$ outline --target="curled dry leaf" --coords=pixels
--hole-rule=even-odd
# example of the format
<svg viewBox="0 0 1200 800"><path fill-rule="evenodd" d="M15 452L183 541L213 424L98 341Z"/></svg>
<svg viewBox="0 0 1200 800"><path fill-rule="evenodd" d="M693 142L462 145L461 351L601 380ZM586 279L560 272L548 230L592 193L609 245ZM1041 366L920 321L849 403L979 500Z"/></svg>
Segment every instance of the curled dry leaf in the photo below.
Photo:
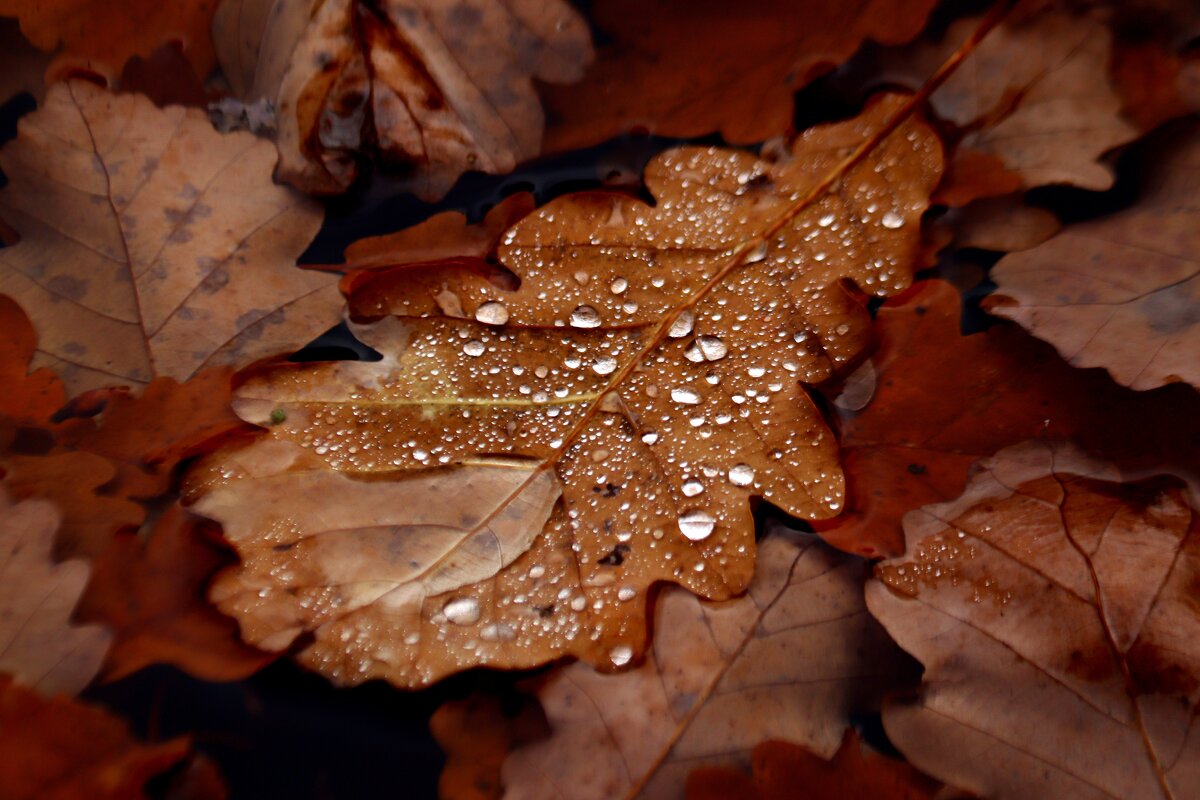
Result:
<svg viewBox="0 0 1200 800"><path fill-rule="evenodd" d="M344 192L358 176L361 159L370 155L410 176L407 185L422 199L433 200L443 195L464 171L475 170L501 175L539 152L544 118L533 82L569 83L578 79L592 56L587 23L563 0L422 0L418 2L343 0L318 0L308 3L279 0L225 0L215 27L222 61L234 87L276 102L280 177L309 192Z"/></svg>
<svg viewBox="0 0 1200 800"><path fill-rule="evenodd" d="M517 749L504 764L503 779L508 800L569 796L575 800L623 797L663 798L680 797L689 772L696 765L748 767L752 749L765 739L784 739L804 745L822 758L832 757L839 747L850 713L876 708L882 694L899 680L908 663L867 612L860 587L869 567L863 561L826 548L817 538L777 527L762 542L758 569L746 596L721 604L706 603L675 587L665 589L656 602L655 638L644 662L628 673L608 676L576 663L549 674L538 693L551 729L551 737Z"/></svg>
<svg viewBox="0 0 1200 800"><path fill-rule="evenodd" d="M245 363L319 334L337 321L340 302L331 277L292 266L321 224L321 209L292 190L271 184L269 175L276 156L270 144L245 133L218 135L198 109L158 108L137 95L114 96L84 81L53 86L42 108L20 120L18 137L0 150L0 166L10 181L0 194L0 215L22 235L19 244L0 250L0 290L14 298L32 317L40 345L33 364L56 367L72 392L115 383L143 384L160 375L183 380L210 365Z"/></svg>
<svg viewBox="0 0 1200 800"><path fill-rule="evenodd" d="M918 769L982 796L1000 798L1184 798L1200 794L1200 738L1197 734L1197 701L1200 694L1200 624L1195 613L1195 584L1200 562L1200 519L1187 501L1182 480L1164 475L1133 483L1117 483L1114 471L1068 446L1033 442L1010 448L985 461L960 499L915 511L904 519L908 547L904 557L883 563L867 591L868 606L896 640L926 665L920 697L884 707L884 723L890 738Z"/></svg>
<svg viewBox="0 0 1200 800"><path fill-rule="evenodd" d="M1048 11L1001 24L965 59L957 71L932 95L930 103L938 115L965 130L956 159L967 157L974 162L957 167L963 173L984 167L980 154L999 159L1007 169L1019 174L1026 187L1062 183L1092 189L1107 189L1113 184L1113 172L1097 160L1106 152L1137 137L1137 130L1120 116L1121 102L1109 81L1107 70L1112 38L1105 24L1091 17ZM890 66L892 79L919 86L931 68L939 64L979 22L965 18L951 25L940 43L916 45L896 55Z"/></svg>
<svg viewBox="0 0 1200 800"><path fill-rule="evenodd" d="M124 722L99 708L85 705L63 696L47 700L0 674L0 795L9 800L131 800L144 797L147 782L185 760L188 755L188 741L181 738L158 744L142 744L131 737ZM224 797L222 787L208 775L206 781L187 796L199 800L219 800Z"/></svg>
<svg viewBox="0 0 1200 800"><path fill-rule="evenodd" d="M852 6L815 0L772 0L740 5L726 0L659 0L649 4L635 0L606 0L593 8L594 24L604 33L607 43L599 48L596 62L580 83L567 87L548 87L544 93L551 120L546 143L548 150L568 150L592 145L640 126L662 136L691 137L717 132L729 143L748 144L784 134L792 128L793 93L833 65L843 62L868 39L897 45L918 35L935 1L872 0Z"/></svg>
<svg viewBox="0 0 1200 800"><path fill-rule="evenodd" d="M620 194L564 196L524 219L505 236L499 259L521 278L520 289L506 290L459 268L375 271L349 287L356 334L385 356L378 362L276 365L248 376L233 401L243 419L270 426L270 442L255 451L277 463L246 472L216 461L198 509L222 522L246 564L215 586L222 608L238 617L250 642L273 649L286 647L303 631L315 635L300 657L342 683L381 676L400 684L419 684L474 665L533 666L569 653L606 667L621 666L643 645L645 593L655 581L676 582L708 598L725 599L745 589L753 570L754 528L749 499L761 496L796 517L827 518L841 511L842 485L835 442L803 385L826 380L861 350L869 335L869 316L842 280L884 296L909 284L920 219L940 169L940 146L927 126L905 117L911 105L890 95L853 121L812 129L777 163L717 148L684 148L661 155L646 170L656 206ZM395 481L463 481L498 453L529 471L508 497L468 498L455 513L478 518L467 540L555 474L563 496L548 520L530 515L520 558L448 593L412 593L406 561L336 562L345 572L332 582L308 550L323 547L410 549L408 525L421 523L426 506L388 508L387 528L363 532L353 507L307 520L303 498L317 485L359 486L363 497L400 490ZM827 192L854 149L866 154ZM311 538L319 530L350 528L342 537Z"/></svg>
<svg viewBox="0 0 1200 800"><path fill-rule="evenodd" d="M22 32L32 44L45 51L62 50L51 69L53 74L68 76L76 69L99 75L110 81L115 80L128 60L135 56L147 57L161 45L173 41L181 42L184 53L197 75L206 76L215 64L209 26L218 0L179 0L169 3L152 0L123 0L119 12L103 0L0 0L0 16L19 18Z"/></svg>
<svg viewBox="0 0 1200 800"><path fill-rule="evenodd" d="M50 502L29 500L14 504L8 499L6 488L0 487L0 614L0 671L46 695L79 692L90 682L98 670L111 641L110 633L98 626L72 626L69 620L87 581L89 569L85 562L76 560L55 564L50 557L59 516Z"/></svg>
<svg viewBox="0 0 1200 800"><path fill-rule="evenodd" d="M806 800L844 800L854 798L877 800L932 800L939 795L941 783L924 775L907 763L879 755L865 746L854 731L849 731L833 759L824 759L802 747L784 741L766 741L756 746L751 755L752 776L739 769L704 767L693 770L688 776L686 784L686 800L791 800L799 795Z"/></svg>
<svg viewBox="0 0 1200 800"><path fill-rule="evenodd" d="M942 281L929 281L884 304L876 316L878 346L871 359L879 375L875 395L860 414L839 409L843 460L847 481L847 514L818 526L824 538L835 546L869 556L901 554L905 544L899 524L903 513L926 504L950 500L962 491L970 463L1007 446L1042 434L1079 440L1087 448L1132 469L1148 467L1195 470L1195 453L1200 451L1200 397L1186 385L1139 393L1114 384L1102 371L1072 369L1047 346L1013 325L1001 324L968 336L960 335L961 308L957 290Z"/></svg>
<svg viewBox="0 0 1200 800"><path fill-rule="evenodd" d="M992 279L998 284L997 297L989 307L991 312L1014 320L1055 347L1072 364L1083 367L1102 366L1118 381L1135 389L1148 389L1178 381L1200 386L1200 232L1195 219L1200 207L1195 191L1200 179L1200 126L1190 124L1171 131L1156 150L1159 159L1146 173L1142 195L1135 206L1100 219L1071 226L1037 248L1003 258L992 271Z"/></svg>

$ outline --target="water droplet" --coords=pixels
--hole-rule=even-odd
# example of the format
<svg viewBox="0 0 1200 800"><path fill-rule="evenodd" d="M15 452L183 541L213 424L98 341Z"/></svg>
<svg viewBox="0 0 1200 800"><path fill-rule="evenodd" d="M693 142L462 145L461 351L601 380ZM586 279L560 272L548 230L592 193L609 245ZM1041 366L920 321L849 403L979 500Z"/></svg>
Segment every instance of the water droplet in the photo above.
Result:
<svg viewBox="0 0 1200 800"><path fill-rule="evenodd" d="M700 396L693 390L687 387L680 387L671 390L671 399L675 402L690 405L696 405L700 403Z"/></svg>
<svg viewBox="0 0 1200 800"><path fill-rule="evenodd" d="M449 621L457 625L469 625L478 621L480 617L480 607L478 601L472 597L459 597L448 601L443 608L443 613Z"/></svg>
<svg viewBox="0 0 1200 800"><path fill-rule="evenodd" d="M489 325L503 325L509 320L509 314L507 308L501 303L493 301L482 304L477 308L475 316L477 321Z"/></svg>
<svg viewBox="0 0 1200 800"><path fill-rule="evenodd" d="M767 241L761 241L747 251L745 258L745 263L755 263L760 262L765 259L768 248Z"/></svg>
<svg viewBox="0 0 1200 800"><path fill-rule="evenodd" d="M888 211L881 217L881 223L885 228L892 229L897 229L902 227L905 223L904 218L898 214L892 211Z"/></svg>
<svg viewBox="0 0 1200 800"><path fill-rule="evenodd" d="M653 431L643 433L641 440L648 445L653 445L658 441L659 437L658 433Z"/></svg>
<svg viewBox="0 0 1200 800"><path fill-rule="evenodd" d="M755 365L748 368L747 372L750 377L754 378L758 378L762 377L765 373L765 368L759 365Z"/></svg>
<svg viewBox="0 0 1200 800"><path fill-rule="evenodd" d="M573 275L576 282L583 286L587 285L590 280L590 274L584 271L578 271Z"/></svg>
<svg viewBox="0 0 1200 800"><path fill-rule="evenodd" d="M687 360L694 363L698 363L704 361L704 356L697 342L693 341L684 351L684 355Z"/></svg>
<svg viewBox="0 0 1200 800"><path fill-rule="evenodd" d="M466 343L463 347L463 352L467 355L473 357L481 356L485 351L485 346L482 341L473 340Z"/></svg>
<svg viewBox="0 0 1200 800"><path fill-rule="evenodd" d="M727 355L728 349L724 342L719 337L706 335L698 338L696 342L704 358L708 361L717 361L722 359Z"/></svg>
<svg viewBox="0 0 1200 800"><path fill-rule="evenodd" d="M836 218L835 214L831 213L827 213L818 220L818 224L822 227L828 227L834 222Z"/></svg>
<svg viewBox="0 0 1200 800"><path fill-rule="evenodd" d="M545 566L535 564L530 569L528 574L530 578L537 579L543 577L545 573Z"/></svg>
<svg viewBox="0 0 1200 800"><path fill-rule="evenodd" d="M570 603L571 609L578 612L583 611L586 605L586 597L580 595L573 598Z"/></svg>
<svg viewBox="0 0 1200 800"><path fill-rule="evenodd" d="M574 309L570 316L569 323L572 327L584 329L598 328L601 324L601 318L599 313L594 307L587 305L581 305Z"/></svg>
<svg viewBox="0 0 1200 800"><path fill-rule="evenodd" d="M704 491L704 484L697 480L689 480L682 485L682 491L685 496L690 497L696 496Z"/></svg>
<svg viewBox="0 0 1200 800"><path fill-rule="evenodd" d="M671 338L681 338L687 336L692 332L694 324L694 317L691 311L683 310L675 319L671 324L667 334Z"/></svg>
<svg viewBox="0 0 1200 800"><path fill-rule="evenodd" d="M628 287L628 281L623 278L617 278L610 284L610 289L613 294L620 294L626 291Z"/></svg>
<svg viewBox="0 0 1200 800"><path fill-rule="evenodd" d="M730 468L728 472L728 478L731 483L737 486L747 486L753 482L755 475L755 470L747 464L740 463Z"/></svg>
<svg viewBox="0 0 1200 800"><path fill-rule="evenodd" d="M610 374L616 370L618 363L616 359L608 356L602 356L596 360L592 367L593 371L597 374L602 375L606 375Z"/></svg>
<svg viewBox="0 0 1200 800"><path fill-rule="evenodd" d="M617 597L621 601L628 601L634 598L637 593L636 589L628 586L624 586L619 589Z"/></svg>
<svg viewBox="0 0 1200 800"><path fill-rule="evenodd" d="M486 625L480 632L480 638L486 641L510 641L515 638L516 632L510 625L503 623Z"/></svg>
<svg viewBox="0 0 1200 800"><path fill-rule="evenodd" d="M680 515L677 522L681 533L690 540L697 541L707 538L713 531L715 527L715 521L712 516L703 510L695 509Z"/></svg>
<svg viewBox="0 0 1200 800"><path fill-rule="evenodd" d="M625 645L619 645L611 649L609 656L614 665L619 667L628 664L632 658L633 652L629 646Z"/></svg>

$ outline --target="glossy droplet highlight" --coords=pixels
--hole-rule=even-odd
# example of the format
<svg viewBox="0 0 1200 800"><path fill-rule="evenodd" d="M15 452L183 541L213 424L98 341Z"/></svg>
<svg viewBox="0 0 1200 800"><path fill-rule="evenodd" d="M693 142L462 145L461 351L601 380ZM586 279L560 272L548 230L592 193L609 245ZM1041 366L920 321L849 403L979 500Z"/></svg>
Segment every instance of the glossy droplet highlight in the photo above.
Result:
<svg viewBox="0 0 1200 800"><path fill-rule="evenodd" d="M688 497L693 497L703 492L704 490L704 484L697 480L689 480L684 483L681 488L684 495Z"/></svg>
<svg viewBox="0 0 1200 800"><path fill-rule="evenodd" d="M685 387L671 389L671 399L676 402L687 405L696 405L700 403L700 396L692 389Z"/></svg>
<svg viewBox="0 0 1200 800"><path fill-rule="evenodd" d="M688 540L697 541L707 538L713 531L715 527L715 521L713 517L703 510L695 509L686 512L678 517L678 525L681 532Z"/></svg>
<svg viewBox="0 0 1200 800"><path fill-rule="evenodd" d="M472 597L460 597L448 601L443 608L443 613L449 621L457 625L469 625L478 621L480 617L480 607L478 601Z"/></svg>
<svg viewBox="0 0 1200 800"><path fill-rule="evenodd" d="M612 663L616 666L624 666L631 661L633 653L632 648L626 645L618 645L610 651L609 656Z"/></svg>
<svg viewBox="0 0 1200 800"><path fill-rule="evenodd" d="M473 340L466 343L463 347L463 352L467 355L473 357L481 356L485 351L485 346L482 341Z"/></svg>
<svg viewBox="0 0 1200 800"><path fill-rule="evenodd" d="M681 338L687 336L692 332L694 325L694 317L691 311L683 310L675 319L671 324L668 331L669 338Z"/></svg>
<svg viewBox="0 0 1200 800"><path fill-rule="evenodd" d="M767 242L761 241L748 250L745 257L745 263L755 263L760 262L765 259L768 249Z"/></svg>
<svg viewBox="0 0 1200 800"><path fill-rule="evenodd" d="M728 470L728 478L731 483L737 486L747 486L753 482L755 475L755 470L747 464L743 463L739 463Z"/></svg>
<svg viewBox="0 0 1200 800"><path fill-rule="evenodd" d="M623 278L616 278L610 285L610 289L613 294L620 294L626 291L628 287L628 281Z"/></svg>
<svg viewBox="0 0 1200 800"><path fill-rule="evenodd" d="M892 229L900 229L905 223L905 219L894 211L888 211L881 217L881 223L885 228Z"/></svg>
<svg viewBox="0 0 1200 800"><path fill-rule="evenodd" d="M717 361L722 359L727 355L728 349L725 343L718 337L705 335L698 338L696 343L705 360L710 361Z"/></svg>
<svg viewBox="0 0 1200 800"><path fill-rule="evenodd" d="M571 314L569 320L569 324L573 327L583 329L590 329L599 327L601 324L601 318L599 313L594 307L587 305L581 305L574 309Z"/></svg>
<svg viewBox="0 0 1200 800"><path fill-rule="evenodd" d="M501 303L494 301L490 301L479 306L475 314L476 320L484 324L491 325L503 325L509 320L509 313L506 307Z"/></svg>
<svg viewBox="0 0 1200 800"><path fill-rule="evenodd" d="M595 373L601 375L606 375L610 374L616 370L618 363L614 357L602 356L593 364L592 368Z"/></svg>

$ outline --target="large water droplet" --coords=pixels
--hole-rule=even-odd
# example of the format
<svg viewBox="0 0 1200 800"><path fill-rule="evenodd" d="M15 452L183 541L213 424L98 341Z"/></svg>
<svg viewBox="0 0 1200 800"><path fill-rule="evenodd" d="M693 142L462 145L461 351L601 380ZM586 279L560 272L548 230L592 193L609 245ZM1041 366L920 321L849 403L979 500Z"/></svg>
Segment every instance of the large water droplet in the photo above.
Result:
<svg viewBox="0 0 1200 800"><path fill-rule="evenodd" d="M659 437L658 432L650 431L642 434L641 440L648 445L653 445L658 441Z"/></svg>
<svg viewBox="0 0 1200 800"><path fill-rule="evenodd" d="M706 335L698 338L697 343L704 358L708 361L716 361L722 359L727 355L728 349L724 342L719 337Z"/></svg>
<svg viewBox="0 0 1200 800"><path fill-rule="evenodd" d="M618 363L616 359L608 356L602 356L596 360L592 367L593 371L597 374L602 375L606 375L610 374L616 370Z"/></svg>
<svg viewBox="0 0 1200 800"><path fill-rule="evenodd" d="M694 317L691 311L683 310L675 319L671 324L667 334L671 338L681 338L688 335L692 332L694 324Z"/></svg>
<svg viewBox="0 0 1200 800"><path fill-rule="evenodd" d="M701 399L697 392L687 387L680 387L671 389L671 399L675 402L688 405L694 405L699 404Z"/></svg>
<svg viewBox="0 0 1200 800"><path fill-rule="evenodd" d="M696 496L704 491L704 484L697 480L688 480L682 486L682 491L685 496L690 497Z"/></svg>
<svg viewBox="0 0 1200 800"><path fill-rule="evenodd" d="M619 589L617 597L621 601L628 601L632 599L636 596L637 592L633 587L625 586Z"/></svg>
<svg viewBox="0 0 1200 800"><path fill-rule="evenodd" d="M610 285L610 289L613 294L620 294L626 291L628 287L628 281L623 278L615 278Z"/></svg>
<svg viewBox="0 0 1200 800"><path fill-rule="evenodd" d="M768 249L767 241L761 241L752 247L746 254L745 259L745 263L755 263L760 262L765 259Z"/></svg>
<svg viewBox="0 0 1200 800"><path fill-rule="evenodd" d="M698 343L694 341L684 350L684 356L689 362L698 363L704 361L704 355Z"/></svg>
<svg viewBox="0 0 1200 800"><path fill-rule="evenodd" d="M881 217L881 223L885 228L892 229L897 229L902 227L905 223L905 219L894 211L888 211Z"/></svg>
<svg viewBox="0 0 1200 800"><path fill-rule="evenodd" d="M484 303L477 308L475 316L478 321L484 324L491 325L503 325L509 320L509 313L506 307L501 303L494 301Z"/></svg>
<svg viewBox="0 0 1200 800"><path fill-rule="evenodd" d="M619 667L628 664L632 658L633 652L630 646L624 645L619 645L611 649L609 656L613 664Z"/></svg>
<svg viewBox="0 0 1200 800"><path fill-rule="evenodd" d="M755 475L755 470L747 464L743 463L739 463L730 468L728 472L728 478L731 483L737 486L746 486L753 482Z"/></svg>
<svg viewBox="0 0 1200 800"><path fill-rule="evenodd" d="M601 324L601 318L599 313L594 307L587 305L581 305L574 309L570 316L569 323L572 327L584 329L598 328Z"/></svg>
<svg viewBox="0 0 1200 800"><path fill-rule="evenodd" d="M476 598L470 597L459 597L448 601L443 608L443 613L450 622L459 625L469 625L478 621L480 617L480 607Z"/></svg>
<svg viewBox="0 0 1200 800"><path fill-rule="evenodd" d="M473 340L466 343L463 347L463 352L467 355L473 357L481 356L485 351L485 346L482 341Z"/></svg>
<svg viewBox="0 0 1200 800"><path fill-rule="evenodd" d="M697 541L707 538L713 531L715 527L715 521L713 517L703 510L695 509L686 512L678 517L678 525L681 532L688 540Z"/></svg>

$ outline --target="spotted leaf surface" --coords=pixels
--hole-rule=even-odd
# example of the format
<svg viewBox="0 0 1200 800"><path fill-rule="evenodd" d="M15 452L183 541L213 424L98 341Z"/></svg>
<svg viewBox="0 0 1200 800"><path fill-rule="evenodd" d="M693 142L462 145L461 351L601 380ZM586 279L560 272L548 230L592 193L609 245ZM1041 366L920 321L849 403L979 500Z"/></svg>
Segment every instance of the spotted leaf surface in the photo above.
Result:
<svg viewBox="0 0 1200 800"><path fill-rule="evenodd" d="M902 558L883 562L867 589L868 607L900 645L926 665L919 697L885 706L883 719L889 737L918 769L982 797L1160 798L1193 796L1199 790L1196 709L1200 681L1195 586L1200 546L1200 525L1183 481L1170 475L1123 483L1116 471L1070 447L1042 441L1015 446L979 463L981 468L959 499L913 511L904 519L908 549Z"/></svg>
<svg viewBox="0 0 1200 800"><path fill-rule="evenodd" d="M356 333L385 356L378 362L276 365L245 376L233 403L244 420L270 426L269 439L301 449L328 473L379 482L470 467L482 457L520 458L538 475L554 472L563 495L529 552L486 580L426 600L421 622L334 606L320 621L309 657L342 681L384 676L401 683L424 682L477 663L527 667L570 653L610 668L624 666L643 645L645 593L656 580L677 583L707 598L724 599L745 590L754 568L754 528L749 499L760 496L796 516L815 519L839 514L843 492L835 442L804 386L825 380L859 352L869 336L869 318L853 287L884 295L909 285L921 213L940 170L940 145L925 125L907 119L825 192L847 156L907 108L902 97L887 97L853 121L811 130L773 161L717 148L683 148L660 156L646 170L654 207L622 195L588 194L563 197L525 218L504 236L498 258L521 282L515 290L461 265L375 271L347 283ZM250 595L235 612L256 642L282 643L263 604ZM479 618L455 625L445 608L469 598L480 606ZM282 492L257 513L286 519L293 494ZM245 556L268 539L261 525L234 542ZM200 505L228 527L237 509ZM346 653L345 640L363 641L366 649Z"/></svg>
<svg viewBox="0 0 1200 800"><path fill-rule="evenodd" d="M0 150L0 165L9 181L0 194L0 215L20 236L20 242L0 251L0 291L14 298L33 320L39 346L32 365L57 368L72 393L110 384L144 384L161 375L184 380L207 366L245 363L319 334L338 320L338 300L331 276L294 269L294 263L320 226L322 210L295 192L270 182L276 155L270 144L245 133L218 135L201 111L176 107L160 109L141 96L110 94L85 81L53 86L43 107L20 120L18 137Z"/></svg>

